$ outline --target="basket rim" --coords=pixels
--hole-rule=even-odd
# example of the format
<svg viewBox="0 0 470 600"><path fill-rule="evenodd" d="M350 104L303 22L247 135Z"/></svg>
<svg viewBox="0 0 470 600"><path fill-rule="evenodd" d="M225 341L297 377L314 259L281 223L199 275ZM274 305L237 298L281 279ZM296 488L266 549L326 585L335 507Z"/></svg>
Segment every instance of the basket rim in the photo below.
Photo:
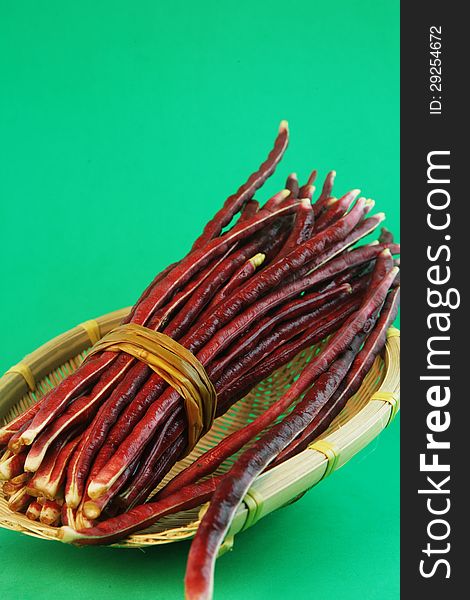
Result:
<svg viewBox="0 0 470 600"><path fill-rule="evenodd" d="M400 379L399 357L400 331L392 326L388 332L384 355L385 375L378 389L372 395L366 405L337 430L326 433L319 438L332 448L334 462L329 452L312 446L267 472L261 474L254 482L236 513L221 552L232 547L234 535L252 526L261 518L298 498L332 472L343 465L381 432L393 419L399 409ZM97 332L101 336L118 324L131 308L126 307L78 325L52 338L27 355L19 364L30 370L34 382L48 375L66 361L62 354L58 362L58 348L67 345L67 349L76 356L88 348ZM165 530L176 535L163 538L159 534L147 533L137 533L110 547L135 548L186 540L194 536L207 503L201 507L198 519L186 526ZM31 520L0 505L0 526L43 539L57 540L57 529ZM13 372L9 370L0 379L0 398L7 397L6 410L16 403L12 399L22 398L32 388L21 368ZM2 497L2 504L7 504Z"/></svg>

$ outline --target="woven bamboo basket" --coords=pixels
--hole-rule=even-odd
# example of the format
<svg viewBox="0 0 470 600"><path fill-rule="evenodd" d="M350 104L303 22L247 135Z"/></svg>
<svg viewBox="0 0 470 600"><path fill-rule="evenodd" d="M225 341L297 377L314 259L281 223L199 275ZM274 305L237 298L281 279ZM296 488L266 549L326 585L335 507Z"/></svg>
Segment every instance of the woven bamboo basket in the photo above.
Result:
<svg viewBox="0 0 470 600"><path fill-rule="evenodd" d="M399 330L390 327L383 355L378 357L359 390L350 400L325 433L307 449L284 463L259 476L250 489L239 508L220 552L232 547L234 535L252 526L261 518L281 507L294 501L332 472L342 466L377 436L392 420L399 408ZM92 345L120 322L129 309L121 309L92 321L88 321L53 339L27 356L0 379L0 421L2 425L32 404L79 366ZM244 426L280 397L307 363L321 348L320 344L301 353L292 361L260 384L222 416L215 421L212 428L199 442L191 454L176 464L161 485L227 435ZM132 548L163 544L193 538L206 506L162 518L157 524L114 545L121 548ZM0 489L0 526L47 540L57 540L57 528L28 520L24 515L10 511ZM228 471L236 456L221 465L219 472Z"/></svg>

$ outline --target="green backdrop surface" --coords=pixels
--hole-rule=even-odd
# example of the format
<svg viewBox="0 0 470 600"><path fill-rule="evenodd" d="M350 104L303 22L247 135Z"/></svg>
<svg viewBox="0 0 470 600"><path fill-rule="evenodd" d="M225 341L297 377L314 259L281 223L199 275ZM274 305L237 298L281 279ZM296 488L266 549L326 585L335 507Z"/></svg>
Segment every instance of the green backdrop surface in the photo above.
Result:
<svg viewBox="0 0 470 600"><path fill-rule="evenodd" d="M291 144L286 157L260 198L282 188L285 176L294 169L304 180L312 168L337 170L337 195L357 186L387 214L389 227L396 231L399 223L399 1L339 0L333 3L315 1L151 2L11 2L0 2L0 336L0 372L42 343L82 321L132 303L156 272L182 255L212 213L266 155L281 119L290 120ZM399 598L399 428L396 420L376 441L351 462L296 503L272 515L236 539L234 551L221 558L216 568L216 599L298 598L384 600ZM74 548L40 541L2 530L0 534L0 596L5 599L153 598L165 600L180 598L188 543L141 551Z"/></svg>

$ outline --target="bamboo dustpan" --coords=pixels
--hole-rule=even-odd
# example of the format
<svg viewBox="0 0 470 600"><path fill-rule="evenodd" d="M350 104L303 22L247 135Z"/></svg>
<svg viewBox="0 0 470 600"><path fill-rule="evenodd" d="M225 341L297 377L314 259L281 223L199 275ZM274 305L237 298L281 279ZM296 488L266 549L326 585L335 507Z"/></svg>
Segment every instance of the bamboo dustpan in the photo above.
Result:
<svg viewBox="0 0 470 600"><path fill-rule="evenodd" d="M357 393L350 400L325 433L307 449L284 463L259 476L250 489L238 510L221 551L231 548L235 534L253 525L261 518L296 499L330 473L343 465L377 436L391 422L399 407L399 358L400 354L399 331L392 327L389 331L383 355L378 357ZM1 425L23 411L79 366L91 346L120 322L130 309L126 308L84 323L53 339L30 354L17 366L0 378L0 419ZM191 454L176 464L161 485L224 437L248 423L280 397L309 360L321 348L320 344L300 353L293 360L260 384L222 416L215 421L212 428L199 442ZM114 546L130 548L164 544L194 537L204 506L162 518L156 525L130 536ZM57 529L28 519L22 514L10 511L0 489L0 526L44 539L57 540ZM234 461L233 456L220 467L219 472L226 471Z"/></svg>

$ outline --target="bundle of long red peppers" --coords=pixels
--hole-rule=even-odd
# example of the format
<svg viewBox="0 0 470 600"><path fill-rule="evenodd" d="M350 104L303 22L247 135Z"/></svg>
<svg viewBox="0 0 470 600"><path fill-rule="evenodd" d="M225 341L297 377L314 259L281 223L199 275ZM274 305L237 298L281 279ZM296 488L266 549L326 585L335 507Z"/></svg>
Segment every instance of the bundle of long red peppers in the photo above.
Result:
<svg viewBox="0 0 470 600"><path fill-rule="evenodd" d="M395 256L400 250L384 227L377 241L360 246L356 243L379 227L385 215L371 213L374 203L353 190L338 199L333 196L334 171L328 174L318 198L314 192L315 171L301 187L295 174L289 175L285 188L261 205L253 197L279 163L288 143L288 125L283 121L269 157L211 219L186 256L160 273L144 292L125 320L168 335L193 353L205 369L217 392L218 417L260 382L305 349L329 337L321 352L313 357L287 391L249 425L227 437L175 477L147 502L148 497L187 449L187 422L182 397L148 366L124 352L101 352L91 357L36 404L0 430L0 445L4 446L0 471L11 510L24 512L31 519L59 527L62 540L80 544L108 544L151 525L165 515L211 502L191 547L186 578L187 598L211 598L214 561L235 511L256 476L303 450L327 427L358 388L384 344L387 330L395 318L400 295ZM228 473L214 475L221 463L247 445Z"/></svg>

